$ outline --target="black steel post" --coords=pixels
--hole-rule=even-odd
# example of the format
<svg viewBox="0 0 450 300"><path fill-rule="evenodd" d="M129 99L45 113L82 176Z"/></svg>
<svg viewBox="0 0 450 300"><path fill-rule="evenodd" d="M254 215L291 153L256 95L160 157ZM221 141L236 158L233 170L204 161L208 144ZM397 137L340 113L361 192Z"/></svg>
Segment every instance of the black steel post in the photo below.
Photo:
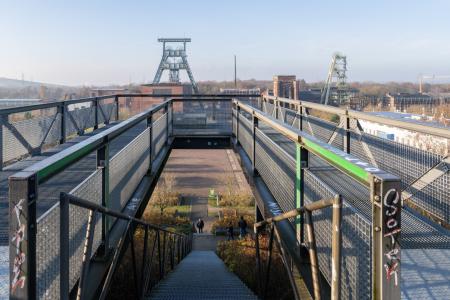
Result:
<svg viewBox="0 0 450 300"><path fill-rule="evenodd" d="M269 282L270 277L270 273L272 257L273 244L274 236L274 224L272 223L270 227L270 235L268 253L268 260L266 270L266 275L264 287L263 299L266 299L267 297L267 293Z"/></svg>
<svg viewBox="0 0 450 300"><path fill-rule="evenodd" d="M102 201L102 206L109 208L110 206L109 176L109 143L106 143L105 145L97 150L97 168L101 169L102 175L102 185L101 189ZM111 218L103 213L102 215L102 238L104 254L106 256L109 251L109 230Z"/></svg>
<svg viewBox="0 0 450 300"><path fill-rule="evenodd" d="M92 211L92 209L89 213L86 232L86 236L83 254L83 260L81 268L81 272L77 294L77 300L85 299L86 282L89 271L89 267L91 259L92 246L93 242L95 226L95 219L97 211L96 210Z"/></svg>
<svg viewBox="0 0 450 300"><path fill-rule="evenodd" d="M115 115L116 121L119 121L119 97L117 94L114 99L116 110Z"/></svg>
<svg viewBox="0 0 450 300"><path fill-rule="evenodd" d="M346 153L350 153L350 146L351 136L350 123L350 119L348 115L347 114L344 116L345 120L345 125L344 123L345 128L344 145L344 150Z"/></svg>
<svg viewBox="0 0 450 300"><path fill-rule="evenodd" d="M153 155L153 114L151 111L147 119L147 126L149 129L149 140L150 138L149 145L150 145L149 150L149 166L148 175L151 175L152 171Z"/></svg>
<svg viewBox="0 0 450 300"><path fill-rule="evenodd" d="M236 113L237 111L236 120L236 145L239 145L240 144L239 139L239 131L240 117L241 113L240 115L240 110L241 110L239 105L237 105L237 109Z"/></svg>
<svg viewBox="0 0 450 300"><path fill-rule="evenodd" d="M60 299L69 299L69 236L69 201L62 192L60 195L60 271L59 269L60 277Z"/></svg>
<svg viewBox="0 0 450 300"><path fill-rule="evenodd" d="M256 131L258 127L258 118L254 115L253 114L253 119L252 136L253 140L252 153L252 166L253 176L257 176L256 161Z"/></svg>
<svg viewBox="0 0 450 300"><path fill-rule="evenodd" d="M9 178L9 185L10 189L9 196L9 209L10 213L9 232L9 241L10 245L9 250L10 278L10 299L36 299L36 214L37 188L37 179L35 174L30 172L21 172L14 175Z"/></svg>
<svg viewBox="0 0 450 300"><path fill-rule="evenodd" d="M66 114L67 108L65 104L66 103L62 103L58 108L61 117L60 121L61 125L60 134L60 139L59 143L61 144L65 143L66 139Z"/></svg>
<svg viewBox="0 0 450 300"><path fill-rule="evenodd" d="M3 142L3 129L4 119L7 118L8 115L6 115L0 114L0 171L3 170L3 151L4 147Z"/></svg>
<svg viewBox="0 0 450 300"><path fill-rule="evenodd" d="M99 101L97 97L96 96L93 102L94 108L95 121L94 124L94 130L97 129L98 129L98 123L99 125L98 116L99 103L98 103Z"/></svg>

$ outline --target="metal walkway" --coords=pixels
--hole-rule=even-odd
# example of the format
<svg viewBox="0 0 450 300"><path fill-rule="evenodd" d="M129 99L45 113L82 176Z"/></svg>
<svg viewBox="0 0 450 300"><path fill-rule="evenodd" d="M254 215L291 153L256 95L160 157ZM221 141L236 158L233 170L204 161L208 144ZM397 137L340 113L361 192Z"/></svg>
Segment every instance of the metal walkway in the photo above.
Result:
<svg viewBox="0 0 450 300"><path fill-rule="evenodd" d="M202 251L194 250L187 257L183 259L173 272L168 275L167 278L160 282L155 288L148 299L166 300L189 299L195 300L200 299L258 299L235 274L231 273L224 264L213 251Z"/></svg>

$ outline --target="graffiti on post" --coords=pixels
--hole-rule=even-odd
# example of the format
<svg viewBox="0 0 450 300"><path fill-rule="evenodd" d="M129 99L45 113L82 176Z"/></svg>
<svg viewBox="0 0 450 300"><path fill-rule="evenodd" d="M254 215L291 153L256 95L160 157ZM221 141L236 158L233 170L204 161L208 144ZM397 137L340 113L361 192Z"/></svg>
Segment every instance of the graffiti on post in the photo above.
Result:
<svg viewBox="0 0 450 300"><path fill-rule="evenodd" d="M389 189L385 195L383 201L383 209L384 237L389 239L387 246L387 250L384 254L386 258L386 262L384 265L386 272L387 280L390 280L393 276L395 286L397 286L399 281L398 272L400 265L400 245L398 240L401 229L400 224L400 193L395 189Z"/></svg>
<svg viewBox="0 0 450 300"><path fill-rule="evenodd" d="M26 259L26 255L22 248L22 243L25 238L26 230L26 224L21 223L21 218L24 204L25 200L21 199L14 207L14 213L16 217L17 223L17 227L11 240L12 245L15 249L16 254L15 255L14 262L11 279L11 295L15 294L17 288L24 289L26 277L25 273L22 269L22 265L23 265Z"/></svg>

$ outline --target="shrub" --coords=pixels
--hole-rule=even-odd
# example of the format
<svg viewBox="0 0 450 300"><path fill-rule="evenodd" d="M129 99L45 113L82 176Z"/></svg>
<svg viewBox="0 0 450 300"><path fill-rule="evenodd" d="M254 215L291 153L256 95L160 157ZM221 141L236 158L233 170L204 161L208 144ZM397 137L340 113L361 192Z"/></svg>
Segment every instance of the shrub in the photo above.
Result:
<svg viewBox="0 0 450 300"><path fill-rule="evenodd" d="M223 217L219 219L217 219L213 222L211 232L215 232L216 228L225 228L229 226L230 222L233 224L233 227L237 228L240 217L242 215L246 221L248 226L246 230L251 231L253 227L255 221L255 217L254 216L247 213L243 213L241 214L236 210L229 209L227 210L223 210Z"/></svg>
<svg viewBox="0 0 450 300"><path fill-rule="evenodd" d="M256 255L255 240L248 236L246 239L229 241L222 241L218 243L217 252L218 256L222 259L227 267L233 272L251 289L258 294L257 288L256 265ZM284 267L279 253L274 245L273 249L269 285L267 289L268 292L267 299L294 299L288 276ZM264 267L267 264L268 252L268 240L267 236L260 237L261 262Z"/></svg>

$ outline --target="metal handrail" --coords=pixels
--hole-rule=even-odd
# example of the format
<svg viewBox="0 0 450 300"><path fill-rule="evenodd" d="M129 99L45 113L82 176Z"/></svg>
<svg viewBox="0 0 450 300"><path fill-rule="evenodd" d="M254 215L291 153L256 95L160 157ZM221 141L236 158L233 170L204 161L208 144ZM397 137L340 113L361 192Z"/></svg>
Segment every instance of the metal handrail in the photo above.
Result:
<svg viewBox="0 0 450 300"><path fill-rule="evenodd" d="M99 299L106 299L113 276L120 259L126 237L131 247L134 287L138 299L144 299L149 288L149 284L153 264L154 253L156 248L158 258L159 274L159 281L165 276L166 272L165 267L167 253L169 256L168 261L172 270L192 249L192 234L188 235L165 229L156 225L91 202L67 193L60 193L60 218L61 222L60 229L60 299L69 299L69 226L69 206L70 204L90 210L89 211L89 217L87 226L80 279L79 280L77 294L77 300L86 299L86 284L91 257L92 247L96 223L94 214L99 213L112 217L127 221L126 231L127 236L121 239L118 246L115 250L110 266L99 295ZM141 226L145 229L141 271L141 275L138 279L138 268L136 262L136 257L133 233L137 226ZM149 263L147 255L149 235L149 230L154 230L155 234L152 252ZM163 237L161 248L161 233Z"/></svg>
<svg viewBox="0 0 450 300"><path fill-rule="evenodd" d="M375 178L386 180L397 180L398 178L365 162L354 156L338 149L304 132L290 126L270 116L254 107L235 99L233 102L238 108L248 113L254 118L267 124L272 128L309 151L327 161L335 167L355 179L367 186L370 185Z"/></svg>
<svg viewBox="0 0 450 300"><path fill-rule="evenodd" d="M271 96L262 96L262 99L275 101L312 109L315 109L323 112L336 114L342 116L346 116L351 118L364 120L379 123L412 131L415 131L440 137L450 139L450 130L448 129L425 125L412 123L407 121L395 120L391 118L376 116L363 112L348 109L344 109L336 107L300 100L296 100L290 99Z"/></svg>
<svg viewBox="0 0 450 300"><path fill-rule="evenodd" d="M336 197L329 199L324 199L305 205L301 207L267 219L254 224L256 251L257 275L259 285L260 295L264 300L267 295L267 289L269 281L270 267L274 236L276 230L274 225L278 222L299 216L305 217L308 240L306 245L309 251L314 295L314 299L321 299L319 273L320 275L315 235L312 216L312 212L317 210L324 209L328 207L332 207L332 235L331 284L331 299L335 300L339 299L340 287L340 273L341 251L341 245L342 235L341 231L342 199L340 195L336 195ZM259 241L259 236L261 229L266 226L270 226L269 251L269 257L266 268L265 276L265 280L262 279L261 264ZM288 247L287 252L290 252L292 256L298 255L295 250ZM278 241L278 248L282 247L282 243ZM279 238L279 234L276 234L277 238Z"/></svg>

